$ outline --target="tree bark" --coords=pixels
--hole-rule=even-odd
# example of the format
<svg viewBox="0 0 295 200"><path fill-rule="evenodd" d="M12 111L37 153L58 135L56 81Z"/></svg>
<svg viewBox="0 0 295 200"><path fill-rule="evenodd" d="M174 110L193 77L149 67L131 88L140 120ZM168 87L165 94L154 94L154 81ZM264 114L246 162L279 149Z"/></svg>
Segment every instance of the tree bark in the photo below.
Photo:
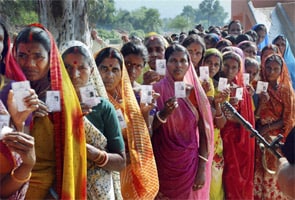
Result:
<svg viewBox="0 0 295 200"><path fill-rule="evenodd" d="M89 27L87 11L87 0L39 0L39 11L38 9L39 20L53 35L56 41L59 48L61 44L70 40L78 40L83 42L87 45L90 45L91 37Z"/></svg>

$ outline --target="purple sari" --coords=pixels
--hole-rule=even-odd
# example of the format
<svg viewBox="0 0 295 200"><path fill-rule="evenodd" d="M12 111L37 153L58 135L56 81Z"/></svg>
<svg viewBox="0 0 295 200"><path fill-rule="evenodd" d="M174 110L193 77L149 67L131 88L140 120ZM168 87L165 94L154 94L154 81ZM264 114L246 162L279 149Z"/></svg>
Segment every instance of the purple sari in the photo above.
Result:
<svg viewBox="0 0 295 200"><path fill-rule="evenodd" d="M191 66L185 77L185 82L194 86L194 92L198 108L196 108L188 98L179 98L178 101L179 107L175 109L173 113L167 118L167 123L163 124L153 133L152 142L157 165L160 185L160 194L171 199L209 199L209 193L211 173L211 166L213 155L213 129L211 112L208 100L202 88L201 87L194 70ZM206 181L204 187L198 191L193 191L193 186L198 167L199 130L198 125L200 119L204 122L208 146L209 156L206 166ZM174 82L170 76L166 75L162 80L154 85L154 90L162 95L157 100L158 111L164 108L165 102L171 97L175 96L174 91Z"/></svg>

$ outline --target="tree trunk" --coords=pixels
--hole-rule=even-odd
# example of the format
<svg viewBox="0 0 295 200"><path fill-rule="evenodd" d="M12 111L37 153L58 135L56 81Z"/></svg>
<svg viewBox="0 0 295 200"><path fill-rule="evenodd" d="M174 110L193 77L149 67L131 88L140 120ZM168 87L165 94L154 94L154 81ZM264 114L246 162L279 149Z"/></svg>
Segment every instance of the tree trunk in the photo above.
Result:
<svg viewBox="0 0 295 200"><path fill-rule="evenodd" d="M70 40L78 40L83 42L88 45L90 44L90 34L88 22L87 7L87 0L39 0L39 20L53 35L59 47L63 43Z"/></svg>

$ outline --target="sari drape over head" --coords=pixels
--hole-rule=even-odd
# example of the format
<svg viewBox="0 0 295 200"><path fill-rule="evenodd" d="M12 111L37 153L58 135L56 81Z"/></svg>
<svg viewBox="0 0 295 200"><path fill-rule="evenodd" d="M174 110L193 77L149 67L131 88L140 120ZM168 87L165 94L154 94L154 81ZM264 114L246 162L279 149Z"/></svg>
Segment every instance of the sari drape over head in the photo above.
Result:
<svg viewBox="0 0 295 200"><path fill-rule="evenodd" d="M87 178L87 199L122 199L120 184L119 172L111 171L106 170L100 167L97 167L95 163L88 161ZM92 72L89 78L90 83L93 85L98 97L102 97L108 99L107 93L105 89L104 85L99 72L96 65L94 58L89 48L83 43L74 39L73 41L69 41L61 45L61 56L69 48L78 46L83 48L87 54L87 59L90 59L90 64L92 68ZM86 142L101 150L107 151L107 138L101 133L99 129L84 116L83 119L86 138Z"/></svg>
<svg viewBox="0 0 295 200"><path fill-rule="evenodd" d="M53 134L54 139L53 144L53 150L55 153L55 174L53 175L55 182L52 186L56 191L59 199L86 199L86 171L87 166L86 159L86 145L82 114L79 101L67 72L64 65L53 37L47 29L40 24L33 24L29 26L33 26L38 27L46 31L50 39L51 46L49 63L50 67L49 73L50 81L50 89L55 90L60 92L61 112L54 112L49 120L44 119L47 117L39 118L35 118L32 127L32 135L36 134L42 131L42 135ZM33 170L30 184L35 184L41 186L43 181L47 179L47 176L51 176L51 174L42 177L38 176L34 176L34 173L38 174L39 172ZM52 127L52 129L37 129L33 127ZM45 161L37 157L37 163L41 164ZM36 144L36 156L37 154L41 144ZM15 46L14 47L14 57L16 57ZM40 124L48 121L48 125ZM48 131L53 131L53 133L49 133ZM49 145L47 148L52 146ZM38 91L36 91L39 96Z"/></svg>
<svg viewBox="0 0 295 200"><path fill-rule="evenodd" d="M211 174L211 165L213 157L213 122L209 102L203 89L200 83L192 63L191 62L189 68L184 78L184 82L193 86L191 93L195 102L191 102L188 98L178 98L178 106L168 118L166 123L162 124L158 129L154 131L152 139L155 156L158 170L160 185L159 195L163 195L170 199L209 199L209 194ZM206 176L206 182L202 189L197 191L193 191L194 180L197 172L198 163L199 134L198 124L203 123L207 143L208 159L205 172ZM174 96L174 82L171 76L166 70L166 76L159 82L153 85L154 90L161 95L157 100L157 104L158 110L162 110L165 105L165 101Z"/></svg>

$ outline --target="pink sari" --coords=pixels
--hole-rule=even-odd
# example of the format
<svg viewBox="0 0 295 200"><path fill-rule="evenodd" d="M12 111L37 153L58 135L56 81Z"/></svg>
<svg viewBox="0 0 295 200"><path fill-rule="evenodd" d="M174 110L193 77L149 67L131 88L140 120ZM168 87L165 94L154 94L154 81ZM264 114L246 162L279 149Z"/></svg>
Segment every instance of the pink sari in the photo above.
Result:
<svg viewBox="0 0 295 200"><path fill-rule="evenodd" d="M185 77L185 82L194 86L194 94L198 107L196 108L188 98L179 98L178 101L179 106L171 115L167 120L167 123L161 125L153 134L152 141L158 170L160 185L160 194L171 199L209 199L209 194L211 174L211 167L213 155L213 126L210 106L205 93L201 87L200 83L197 77L194 69L191 65ZM206 165L206 181L204 186L201 190L193 191L193 185L197 170L198 164L199 133L198 124L201 119L204 124L207 140L207 145L209 153L209 160ZM162 80L154 85L154 90L162 95L157 100L158 111L164 109L164 104L169 98L174 96L174 82L170 76L166 75Z"/></svg>

